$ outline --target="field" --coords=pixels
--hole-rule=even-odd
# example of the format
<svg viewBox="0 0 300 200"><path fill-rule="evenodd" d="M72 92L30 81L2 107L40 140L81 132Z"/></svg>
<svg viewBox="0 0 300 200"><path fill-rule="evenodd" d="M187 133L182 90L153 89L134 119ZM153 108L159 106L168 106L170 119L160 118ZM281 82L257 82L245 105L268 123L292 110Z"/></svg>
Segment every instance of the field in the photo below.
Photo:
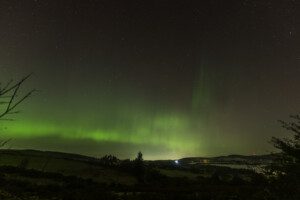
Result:
<svg viewBox="0 0 300 200"><path fill-rule="evenodd" d="M171 160L161 161L144 161L144 166L142 171L136 167L136 162L127 160L118 160L112 163L103 162L103 160L85 156L54 152L48 152L29 150L0 150L0 199L9 200L42 199L46 200L55 199L65 200L114 199L141 199L145 200L152 199L215 199L219 200L228 199L284 199L275 193L273 194L266 180L262 175L258 174L253 171L244 169L233 169L226 167L221 167L210 165L191 165L186 164L178 165ZM289 185L281 185L280 190L285 189L291 194L298 189Z"/></svg>
<svg viewBox="0 0 300 200"><path fill-rule="evenodd" d="M68 176L75 176L86 179L91 179L96 182L109 184L112 183L118 183L126 185L132 185L136 183L136 179L132 176L127 173L122 172L109 168L101 166L91 158L88 157L78 156L71 154L47 152L28 150L22 151L6 150L2 150L0 153L0 166L11 166L24 168L28 169L32 169L45 172L58 173ZM26 166L20 166L25 163Z"/></svg>

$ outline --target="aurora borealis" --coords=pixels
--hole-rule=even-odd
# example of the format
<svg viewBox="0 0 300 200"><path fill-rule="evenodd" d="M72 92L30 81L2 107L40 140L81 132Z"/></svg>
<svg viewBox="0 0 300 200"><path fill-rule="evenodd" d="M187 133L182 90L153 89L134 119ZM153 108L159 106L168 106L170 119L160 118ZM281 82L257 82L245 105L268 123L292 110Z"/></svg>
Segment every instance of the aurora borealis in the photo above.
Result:
<svg viewBox="0 0 300 200"><path fill-rule="evenodd" d="M145 159L170 159L191 156L211 156L229 154L263 154L274 150L268 142L272 136L282 136L286 134L275 120L287 118L291 114L299 112L300 102L300 59L299 24L296 17L296 1L288 0L280 3L266 0L240 1L127 1L98 1L94 0L62 1L55 0L15 1L8 0L0 2L0 80L5 83L12 78L16 80L32 72L34 73L21 90L25 91L35 87L40 91L21 105L21 113L15 116L15 121L0 121L0 135L3 139L13 138L8 147L72 152L96 156L114 154L121 158L133 158L140 149L144 153Z"/></svg>

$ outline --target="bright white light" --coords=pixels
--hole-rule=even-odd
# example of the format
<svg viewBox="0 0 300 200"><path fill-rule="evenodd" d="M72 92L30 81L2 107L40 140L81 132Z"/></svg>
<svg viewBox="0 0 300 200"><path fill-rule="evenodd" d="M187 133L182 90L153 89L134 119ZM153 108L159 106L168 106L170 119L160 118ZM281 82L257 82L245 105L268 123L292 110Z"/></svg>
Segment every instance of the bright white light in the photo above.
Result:
<svg viewBox="0 0 300 200"><path fill-rule="evenodd" d="M176 163L174 164L179 164L179 161L177 160L173 161Z"/></svg>

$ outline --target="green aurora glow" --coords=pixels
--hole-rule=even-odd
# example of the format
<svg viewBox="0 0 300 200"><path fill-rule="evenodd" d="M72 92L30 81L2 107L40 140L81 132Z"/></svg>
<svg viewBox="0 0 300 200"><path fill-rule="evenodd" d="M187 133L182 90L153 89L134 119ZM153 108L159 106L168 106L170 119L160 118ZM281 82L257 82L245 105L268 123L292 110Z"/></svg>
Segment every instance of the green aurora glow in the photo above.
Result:
<svg viewBox="0 0 300 200"><path fill-rule="evenodd" d="M12 147L17 148L28 148L59 151L66 151L97 156L113 153L123 158L132 157L140 150L145 154L145 159L155 159L176 158L188 156L209 156L239 152L246 154L252 153L249 149L249 143L258 144L255 135L251 136L250 132L255 130L253 126L247 130L243 130L235 123L233 111L227 114L219 112L216 101L211 97L215 96L212 86L209 72L201 68L194 84L191 88L189 108L180 109L172 104L172 100L166 103L142 96L143 93L133 87L126 87L121 90L116 87L109 89L110 93L106 93L105 85L91 86L90 91L86 91L85 87L67 84L61 88L61 92L57 94L54 87L43 84L44 90L27 101L22 107L22 113L15 116L16 120L11 122L1 122L1 138L12 138ZM270 137L267 135L260 140L261 145L254 147L256 151L266 151L265 145ZM253 124L246 125L252 120L243 121L243 116L238 119L245 127ZM26 88L36 87L34 83L28 82ZM65 145L56 146L56 142L64 141ZM79 93L84 95L75 96ZM247 140L244 140L246 134Z"/></svg>
<svg viewBox="0 0 300 200"><path fill-rule="evenodd" d="M33 88L40 91L19 107L22 113L12 116L16 121L0 121L0 140L12 139L7 147L23 149L35 149L78 153L96 156L114 154L121 158L133 158L138 151L142 151L145 159L167 159L194 156L213 156L228 154L261 154L268 153L274 149L268 142L272 136L279 137L285 136L284 130L280 129L277 120L299 111L300 101L299 84L299 43L296 31L298 27L294 1L287 1L281 5L239 1L228 3L216 1L174 2L163 1L136 3L116 3L112 1L94 1L90 3L86 1L8 1L1 6L0 34L0 82L5 83L11 79L17 80L29 73L35 73L20 91L25 92Z"/></svg>
<svg viewBox="0 0 300 200"><path fill-rule="evenodd" d="M122 130L105 130L100 128L93 130L89 130L88 128L84 128L73 126L61 126L53 124L46 124L34 122L19 121L15 123L8 128L3 136L7 137L20 138L29 138L55 135L59 132L59 137L66 139L89 139L97 141L103 141L127 143L136 144L142 144L161 145L165 146L170 149L174 150L183 151L191 151L196 149L199 144L192 141L195 139L185 137L183 133L188 130L183 124L179 124L177 120L171 119L167 122L164 121L167 119L158 119L163 121L158 121L154 120L154 123L152 127L146 125L144 126L134 128L130 133L126 132L122 132ZM167 124L169 123L175 123L173 124Z"/></svg>
<svg viewBox="0 0 300 200"><path fill-rule="evenodd" d="M97 97L97 102L91 102L90 105L99 105L99 112L92 110L96 107L87 105L85 108L79 107L83 100L65 100L69 105L51 106L49 107L41 105L43 94L41 96L37 95L32 99L33 103L28 102L24 106L25 113L15 116L18 120L11 122L2 122L2 127L7 127L2 131L2 137L17 140L40 138L55 137L59 140L65 140L76 141L89 140L97 142L108 142L142 146L145 145L160 149L161 148L167 149L169 157L177 158L186 154L193 154L201 149L201 141L200 137L195 137L195 132L200 131L194 129L194 125L191 120L186 114L167 111L163 113L156 108L152 111L153 107L132 99L127 99L123 96L122 100L101 100ZM158 158L167 156L166 155L148 155L148 159L150 157ZM76 110L71 109L76 106ZM136 149L136 151L144 149Z"/></svg>
<svg viewBox="0 0 300 200"><path fill-rule="evenodd" d="M181 110L169 103L163 103L142 97L140 91L129 88L113 91L108 95L104 93L108 90L90 87L91 91L84 96L80 95L76 98L74 97L77 93L82 94L87 91L79 87L67 85L61 89L69 92L52 96L48 94L54 94L56 89L50 86L27 101L22 107L22 113L15 116L16 120L11 122L1 122L1 138L13 138L12 144L13 148L31 148L35 149L67 151L97 156L112 153L123 158L132 157L140 150L145 153L145 159L154 159L177 158L187 156L208 156L232 153L237 151L249 154L248 144L255 141L255 135L244 141L242 132L229 115L223 115L213 108L217 105L212 98L213 87L209 89L211 79L209 73L205 71L205 76L200 74L194 83L191 92L190 109ZM84 143L92 142L81 149L77 147ZM55 142L64 141L65 145L57 146ZM260 141L264 143L268 141L268 135ZM33 82L25 87L35 87ZM199 69L198 73L203 73L205 69ZM90 146L95 150L89 150ZM38 142L29 142L34 140Z"/></svg>

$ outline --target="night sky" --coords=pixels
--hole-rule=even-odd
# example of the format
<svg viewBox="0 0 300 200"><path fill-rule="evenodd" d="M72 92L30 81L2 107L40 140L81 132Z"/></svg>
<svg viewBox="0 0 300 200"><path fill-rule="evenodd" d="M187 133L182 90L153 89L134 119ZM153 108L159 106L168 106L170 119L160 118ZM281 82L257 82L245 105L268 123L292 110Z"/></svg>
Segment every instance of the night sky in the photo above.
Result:
<svg viewBox="0 0 300 200"><path fill-rule="evenodd" d="M78 153L97 156L113 154L121 158L133 158L140 149L146 159L169 159L191 156L211 156L231 154L263 154L275 151L269 141L272 136L285 136L286 132L280 128L277 119L287 119L289 115L300 111L300 41L299 33L300 23L299 0L211 0L201 1L151 0L147 1L103 0L65 0L0 0L0 81L5 82L11 79L17 80L30 73L34 73L21 90L25 92L33 88L40 90L20 107L21 113L14 116L15 121L1 122L0 130L2 139L13 138L7 147L14 148L51 150Z"/></svg>

